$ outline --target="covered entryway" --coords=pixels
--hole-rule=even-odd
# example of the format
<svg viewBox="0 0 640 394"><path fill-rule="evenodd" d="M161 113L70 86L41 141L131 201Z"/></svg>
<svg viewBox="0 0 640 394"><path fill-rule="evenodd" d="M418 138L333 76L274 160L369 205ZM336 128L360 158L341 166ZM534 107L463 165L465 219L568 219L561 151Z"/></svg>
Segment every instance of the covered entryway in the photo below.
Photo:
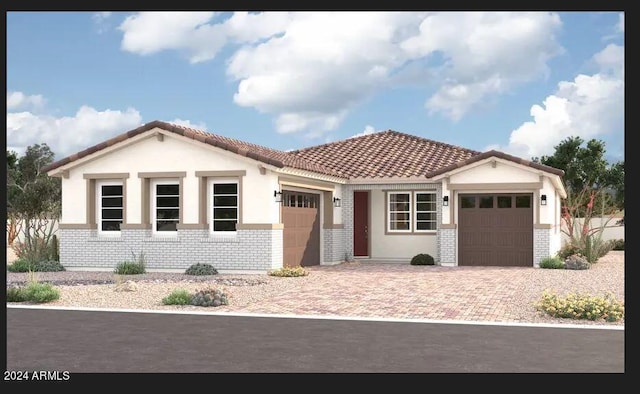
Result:
<svg viewBox="0 0 640 394"><path fill-rule="evenodd" d="M533 266L533 195L529 193L510 194L506 193L494 194L460 194L458 200L459 247L458 254L458 266Z"/></svg>
<svg viewBox="0 0 640 394"><path fill-rule="evenodd" d="M282 205L282 218L284 227L283 236L283 263L285 267L320 265L320 228L319 205L319 194L307 193L292 191L283 191Z"/></svg>

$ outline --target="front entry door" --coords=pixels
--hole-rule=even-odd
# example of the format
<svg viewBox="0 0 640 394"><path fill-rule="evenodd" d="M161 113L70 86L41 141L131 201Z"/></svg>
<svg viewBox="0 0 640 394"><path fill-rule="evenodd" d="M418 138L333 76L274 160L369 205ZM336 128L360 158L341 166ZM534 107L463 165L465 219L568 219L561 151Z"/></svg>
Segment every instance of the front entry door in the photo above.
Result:
<svg viewBox="0 0 640 394"><path fill-rule="evenodd" d="M354 256L369 256L368 248L369 249L368 209L369 195L369 191L354 191Z"/></svg>

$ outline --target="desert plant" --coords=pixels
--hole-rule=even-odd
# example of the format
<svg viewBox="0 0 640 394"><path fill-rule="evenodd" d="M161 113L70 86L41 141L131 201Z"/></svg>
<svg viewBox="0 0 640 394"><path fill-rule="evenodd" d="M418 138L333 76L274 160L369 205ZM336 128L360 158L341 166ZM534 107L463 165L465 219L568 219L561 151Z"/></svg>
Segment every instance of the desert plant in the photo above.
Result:
<svg viewBox="0 0 640 394"><path fill-rule="evenodd" d="M564 267L564 262L558 257L548 257L541 259L540 264L539 263L540 268L551 269L563 269Z"/></svg>
<svg viewBox="0 0 640 394"><path fill-rule="evenodd" d="M564 260L565 269L576 270L582 270L590 268L591 264L585 257L579 254L575 254L568 257Z"/></svg>
<svg viewBox="0 0 640 394"><path fill-rule="evenodd" d="M50 272L65 271L65 268L57 261L47 261L33 262L27 259L23 258L17 260L11 264L7 266L7 270L11 272L26 272L30 271L39 272Z"/></svg>
<svg viewBox="0 0 640 394"><path fill-rule="evenodd" d="M183 289L175 289L171 294L161 300L164 305L188 305L191 303L193 296Z"/></svg>
<svg viewBox="0 0 640 394"><path fill-rule="evenodd" d="M6 290L6 301L9 302L22 302L26 301L25 295L22 287L8 287Z"/></svg>
<svg viewBox="0 0 640 394"><path fill-rule="evenodd" d="M31 281L23 288L23 292L25 300L26 301L37 303L44 303L52 301L58 299L60 296L59 291L49 283L42 283L35 281Z"/></svg>
<svg viewBox="0 0 640 394"><path fill-rule="evenodd" d="M186 275L214 275L219 273L211 264L205 263L196 263L187 268L185 272Z"/></svg>
<svg viewBox="0 0 640 394"><path fill-rule="evenodd" d="M132 251L133 259L131 260L126 260L119 263L113 271L117 274L123 275L127 275L144 274L146 271L146 261L145 256L143 252L137 255Z"/></svg>
<svg viewBox="0 0 640 394"><path fill-rule="evenodd" d="M621 320L624 316L624 304L616 299L610 292L602 296L597 296L585 294L569 293L566 297L562 297L545 289L541 298L536 304L536 308L554 317L577 319L583 319L594 320L603 319L610 322Z"/></svg>
<svg viewBox="0 0 640 394"><path fill-rule="evenodd" d="M569 243L565 243L557 253L557 255L560 259L564 260L568 257L572 255L577 254L581 252L581 248L576 245L577 244Z"/></svg>
<svg viewBox="0 0 640 394"><path fill-rule="evenodd" d="M277 269L268 271L268 275L272 276L281 277L297 277L306 276L310 273L301 266L296 266L294 267L284 267Z"/></svg>
<svg viewBox="0 0 640 394"><path fill-rule="evenodd" d="M611 249L612 250L620 251L624 251L624 246L625 240L623 239L613 239L609 241Z"/></svg>
<svg viewBox="0 0 640 394"><path fill-rule="evenodd" d="M206 289L199 290L195 293L191 300L191 305L207 307L215 307L223 305L228 305L228 297L223 291L219 289L209 288L204 288Z"/></svg>
<svg viewBox="0 0 640 394"><path fill-rule="evenodd" d="M434 265L435 263L434 259L431 255L423 253L415 255L411 260L410 263L412 265Z"/></svg>

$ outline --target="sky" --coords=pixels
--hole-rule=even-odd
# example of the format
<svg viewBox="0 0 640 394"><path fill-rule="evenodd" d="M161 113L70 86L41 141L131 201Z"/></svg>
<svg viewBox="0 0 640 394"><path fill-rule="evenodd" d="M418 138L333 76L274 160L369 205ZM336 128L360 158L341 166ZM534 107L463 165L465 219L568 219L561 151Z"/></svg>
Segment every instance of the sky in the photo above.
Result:
<svg viewBox="0 0 640 394"><path fill-rule="evenodd" d="M22 154L28 145L47 143L59 159L154 120L163 120L281 150L297 149L390 129L479 151L495 149L527 159L554 154L554 147L567 137L604 140L609 162L624 160L624 12L169 12L7 12L7 148Z"/></svg>

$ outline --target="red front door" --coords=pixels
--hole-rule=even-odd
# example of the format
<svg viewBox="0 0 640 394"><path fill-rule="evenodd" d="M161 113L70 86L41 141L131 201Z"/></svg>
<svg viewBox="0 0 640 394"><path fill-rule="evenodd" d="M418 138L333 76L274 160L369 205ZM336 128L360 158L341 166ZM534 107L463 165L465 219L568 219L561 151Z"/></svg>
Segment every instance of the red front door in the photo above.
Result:
<svg viewBox="0 0 640 394"><path fill-rule="evenodd" d="M369 191L354 191L354 256L369 256L368 247L369 240L368 233L368 213Z"/></svg>

